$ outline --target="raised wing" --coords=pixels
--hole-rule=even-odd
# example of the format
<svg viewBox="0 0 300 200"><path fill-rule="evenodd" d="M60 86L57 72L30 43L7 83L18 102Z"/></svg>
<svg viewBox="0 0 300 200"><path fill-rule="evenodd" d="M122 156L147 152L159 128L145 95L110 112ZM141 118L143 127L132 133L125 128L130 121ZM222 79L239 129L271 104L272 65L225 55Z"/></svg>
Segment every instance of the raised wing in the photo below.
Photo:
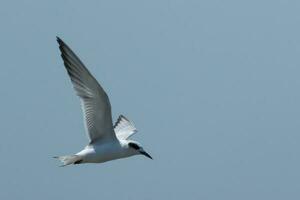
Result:
<svg viewBox="0 0 300 200"><path fill-rule="evenodd" d="M59 44L59 48L61 52L61 56L63 59L65 67L69 75L74 88L78 96L80 97L83 111L86 130L90 139L91 144L94 140L110 139L116 139L116 137L113 128L111 113L111 108L109 100L107 95L103 89L97 81L91 74L88 70L76 55L58 36L57 41Z"/></svg>
<svg viewBox="0 0 300 200"><path fill-rule="evenodd" d="M137 132L137 130L132 122L122 115L120 115L114 126L114 130L116 135L118 139L127 139L131 136Z"/></svg>

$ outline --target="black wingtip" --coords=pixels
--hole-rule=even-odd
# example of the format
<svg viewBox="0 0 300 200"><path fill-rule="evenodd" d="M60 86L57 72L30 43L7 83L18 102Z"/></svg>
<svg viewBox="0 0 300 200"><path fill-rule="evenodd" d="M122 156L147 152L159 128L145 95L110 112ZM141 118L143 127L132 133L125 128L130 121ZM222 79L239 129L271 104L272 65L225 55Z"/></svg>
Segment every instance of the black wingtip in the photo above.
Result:
<svg viewBox="0 0 300 200"><path fill-rule="evenodd" d="M121 113L120 118L126 119L124 120L129 121L129 119L123 115Z"/></svg>
<svg viewBox="0 0 300 200"><path fill-rule="evenodd" d="M56 36L57 43L58 42L61 46L64 42L63 41L60 37Z"/></svg>

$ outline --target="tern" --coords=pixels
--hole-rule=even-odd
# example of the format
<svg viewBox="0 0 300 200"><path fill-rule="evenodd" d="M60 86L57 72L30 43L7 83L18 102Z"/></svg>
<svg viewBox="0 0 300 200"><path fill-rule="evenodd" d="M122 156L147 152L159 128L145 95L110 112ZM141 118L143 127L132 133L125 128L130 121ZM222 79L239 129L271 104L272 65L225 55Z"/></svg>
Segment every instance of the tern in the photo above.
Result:
<svg viewBox="0 0 300 200"><path fill-rule="evenodd" d="M138 142L128 139L137 132L137 130L132 122L122 115L119 116L115 124L112 123L111 107L109 99L106 93L101 86L84 65L78 57L64 41L57 36L57 41L61 52L61 56L64 62L64 65L70 78L74 88L81 101L81 105L83 112L85 128L89 139L88 145L82 150L74 155L59 156L53 157L60 160L63 164L63 166L74 164L93 163L101 163L112 160L129 157L135 155L143 155L151 159L152 158L143 148Z"/></svg>

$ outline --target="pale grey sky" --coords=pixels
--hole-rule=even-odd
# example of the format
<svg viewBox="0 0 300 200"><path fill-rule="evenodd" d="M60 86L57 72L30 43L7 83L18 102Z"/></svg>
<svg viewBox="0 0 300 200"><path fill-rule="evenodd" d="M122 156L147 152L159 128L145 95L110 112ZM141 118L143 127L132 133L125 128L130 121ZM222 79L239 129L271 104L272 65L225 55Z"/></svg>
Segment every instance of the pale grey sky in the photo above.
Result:
<svg viewBox="0 0 300 200"><path fill-rule="evenodd" d="M89 199L149 199L261 200L270 199L275 200L300 198L300 145L300 77L300 2L295 0L256 0L250 1L184 0L74 1L39 1L28 0L24 1L1 1L0 6L0 50L1 56L0 63L1 119L0 132L0 199L70 199L74 200ZM109 162L103 164L74 166L59 168L59 164L52 156L77 152L88 143L84 131L80 106L63 65L56 40L57 34L70 45L110 95L114 119L123 114L135 122L139 132L134 136L154 158L153 161L141 156Z"/></svg>

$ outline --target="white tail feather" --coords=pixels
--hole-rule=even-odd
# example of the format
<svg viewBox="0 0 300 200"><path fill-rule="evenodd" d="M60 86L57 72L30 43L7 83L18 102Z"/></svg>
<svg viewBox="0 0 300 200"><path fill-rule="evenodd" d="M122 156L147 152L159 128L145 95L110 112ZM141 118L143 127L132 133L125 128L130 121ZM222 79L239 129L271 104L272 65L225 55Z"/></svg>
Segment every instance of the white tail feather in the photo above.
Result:
<svg viewBox="0 0 300 200"><path fill-rule="evenodd" d="M80 161L81 158L79 156L75 155L68 155L64 156L57 156L53 157L56 158L60 160L60 161L64 164L59 167L64 167L64 166L72 164L77 164L74 162Z"/></svg>

